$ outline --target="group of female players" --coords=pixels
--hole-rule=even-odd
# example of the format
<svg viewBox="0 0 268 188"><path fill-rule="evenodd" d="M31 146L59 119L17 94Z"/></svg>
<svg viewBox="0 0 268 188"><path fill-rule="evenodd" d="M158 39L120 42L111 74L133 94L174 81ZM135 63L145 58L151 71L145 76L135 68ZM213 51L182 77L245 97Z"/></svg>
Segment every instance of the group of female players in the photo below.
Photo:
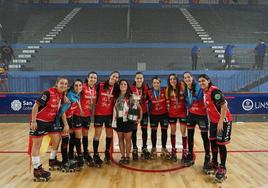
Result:
<svg viewBox="0 0 268 188"><path fill-rule="evenodd" d="M205 152L203 170L207 173L214 171L216 179L221 181L225 178L226 170L225 164L227 155L226 144L230 141L232 118L225 99L221 91L214 85L206 74L201 74L196 81L190 72L184 72L183 80L179 80L177 74L169 74L166 88L161 88L161 79L157 76L153 77L151 90L144 81L143 73L137 72L132 86L126 79L120 79L119 71L113 71L105 82L97 82L98 76L96 72L90 72L84 82L77 78L68 89L68 79L62 77L58 78L55 86L42 93L35 103L32 110L32 118L30 128L30 135L33 141L32 154L32 163L34 170L34 181L47 181L51 174L42 168L39 151L41 146L43 135L50 134L52 145L49 162L50 169L59 168L63 171L72 171L82 167L84 163L100 167L103 162L99 154L99 141L104 124L106 133L105 154L104 161L108 163L111 159L111 149L113 130L117 132L121 157L119 164L129 164L132 145L132 160L138 160L137 134L138 124L141 129L142 135L141 159L154 159L158 156L156 147L157 139L157 127L161 126L161 142L162 146L161 157L177 162L176 139L176 132L178 124L182 138L183 149L180 163L187 167L193 165L195 161L195 155L193 151L195 126L199 126ZM94 118L93 156L91 158L88 148L88 131ZM151 129L151 140L152 148L150 152L147 148L148 124ZM170 125L171 152L166 147L168 134L167 130ZM56 154L61 142L62 162L57 161ZM220 156L220 166L218 162L218 152ZM212 158L209 156L211 147ZM77 152L74 154L74 147Z"/></svg>

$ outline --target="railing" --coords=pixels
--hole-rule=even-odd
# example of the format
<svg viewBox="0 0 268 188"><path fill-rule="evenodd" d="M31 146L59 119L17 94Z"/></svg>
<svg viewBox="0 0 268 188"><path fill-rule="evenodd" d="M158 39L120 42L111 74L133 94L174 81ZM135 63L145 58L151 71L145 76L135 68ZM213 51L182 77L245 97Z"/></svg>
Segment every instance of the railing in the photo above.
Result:
<svg viewBox="0 0 268 188"><path fill-rule="evenodd" d="M72 79L79 78L84 79L89 71L93 70L91 69L82 71L63 71L31 72L10 72L9 81L9 92L37 92L42 91L53 85L57 77L63 75L67 76L71 83ZM209 75L213 83L219 87L226 92L236 91L245 85L253 82L268 75L268 71L193 71L194 76L198 77L199 74L205 73ZM155 75L159 75L162 80L162 86L165 86L167 82L167 78L170 73L174 73L178 74L180 79L182 79L182 75L184 72L184 70L171 70L167 71L159 70L153 71L144 71L145 79L148 84L151 85L151 78ZM135 71L121 71L121 78L124 78L128 80L132 83L134 79ZM110 72L110 71L97 71L99 75L99 80L103 80L107 79Z"/></svg>

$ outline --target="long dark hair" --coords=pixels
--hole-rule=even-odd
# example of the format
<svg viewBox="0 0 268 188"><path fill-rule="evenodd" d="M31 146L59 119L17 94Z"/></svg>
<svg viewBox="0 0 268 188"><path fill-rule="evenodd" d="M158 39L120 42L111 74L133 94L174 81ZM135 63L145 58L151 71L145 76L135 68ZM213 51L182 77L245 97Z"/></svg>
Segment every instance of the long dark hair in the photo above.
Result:
<svg viewBox="0 0 268 188"><path fill-rule="evenodd" d="M75 79L72 84L67 91L69 92L69 91L73 90L74 92L74 88L75 82L81 82L82 85L83 83L84 82L80 79ZM82 91L81 92L82 94Z"/></svg>
<svg viewBox="0 0 268 188"><path fill-rule="evenodd" d="M177 82L176 87L176 95L178 99L179 97L179 80L176 74L174 73L173 73L169 75L168 78L167 82L168 88L168 94L167 92L168 96L168 99L170 99L171 93L174 89L172 88L174 87L170 84L170 80L171 76L174 76L175 77Z"/></svg>
<svg viewBox="0 0 268 188"><path fill-rule="evenodd" d="M109 89L109 82L111 75L114 75L112 74L117 73L119 76L120 79L120 75L119 71L112 71L109 76L109 77L104 83L104 89L107 90ZM116 92L116 90L120 89L118 87L118 83L115 83L114 85L113 94L117 93Z"/></svg>
<svg viewBox="0 0 268 188"><path fill-rule="evenodd" d="M200 74L198 77L198 79L203 78L209 81L210 81L208 89L209 88L213 85L213 84L210 78L207 74Z"/></svg>
<svg viewBox="0 0 268 188"><path fill-rule="evenodd" d="M196 93L196 84L197 84L194 79L193 79L192 84L192 94L195 95ZM191 72L187 71L183 73L183 78L185 74L189 74L192 78L195 78L194 77ZM188 88L187 84L184 82L183 81L185 88ZM186 89L185 91L187 91Z"/></svg>
<svg viewBox="0 0 268 188"><path fill-rule="evenodd" d="M149 88L147 84L143 81L141 88L142 90L142 94L141 98L146 98L145 87L147 87L147 90ZM143 80L144 78L144 74L141 72L139 71L135 73L135 77L140 74L141 75L143 76ZM136 82L135 79L132 85L136 87Z"/></svg>
<svg viewBox="0 0 268 188"><path fill-rule="evenodd" d="M121 79L118 84L119 88L118 91L117 89L114 95L115 100L118 99L118 98L120 95L121 94L120 85L123 81L127 83L127 90L125 96L126 98L130 98L131 93L130 86L127 80L123 79Z"/></svg>
<svg viewBox="0 0 268 188"><path fill-rule="evenodd" d="M84 83L88 83L88 79L91 74L94 74L98 76L98 74L94 71L92 71L88 73L87 77L84 81Z"/></svg>

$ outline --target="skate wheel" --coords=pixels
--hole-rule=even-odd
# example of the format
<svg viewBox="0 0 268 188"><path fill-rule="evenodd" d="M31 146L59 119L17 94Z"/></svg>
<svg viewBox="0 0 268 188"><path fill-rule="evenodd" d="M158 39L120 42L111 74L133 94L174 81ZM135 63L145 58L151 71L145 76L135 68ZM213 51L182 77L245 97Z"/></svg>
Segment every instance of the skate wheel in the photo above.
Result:
<svg viewBox="0 0 268 188"><path fill-rule="evenodd" d="M69 172L73 173L74 171L74 169L70 169Z"/></svg>

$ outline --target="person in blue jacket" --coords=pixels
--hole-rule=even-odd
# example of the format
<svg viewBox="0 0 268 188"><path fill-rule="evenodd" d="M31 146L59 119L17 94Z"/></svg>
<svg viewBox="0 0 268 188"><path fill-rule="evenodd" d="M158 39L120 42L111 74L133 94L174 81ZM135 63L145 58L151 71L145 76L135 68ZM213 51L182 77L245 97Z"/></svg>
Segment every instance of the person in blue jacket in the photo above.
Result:
<svg viewBox="0 0 268 188"><path fill-rule="evenodd" d="M231 69L231 62L233 54L233 48L235 48L235 46L233 45L227 45L225 49L224 57L225 61L224 69L228 69L227 70Z"/></svg>
<svg viewBox="0 0 268 188"><path fill-rule="evenodd" d="M260 39L259 42L259 44L255 47L254 51L255 57L255 64L253 65L253 69L262 70L263 70L264 60L265 54L267 50L267 46L264 41Z"/></svg>
<svg viewBox="0 0 268 188"><path fill-rule="evenodd" d="M200 51L200 48L197 46L193 46L193 48L191 50L192 64L192 70L197 70L197 63Z"/></svg>

